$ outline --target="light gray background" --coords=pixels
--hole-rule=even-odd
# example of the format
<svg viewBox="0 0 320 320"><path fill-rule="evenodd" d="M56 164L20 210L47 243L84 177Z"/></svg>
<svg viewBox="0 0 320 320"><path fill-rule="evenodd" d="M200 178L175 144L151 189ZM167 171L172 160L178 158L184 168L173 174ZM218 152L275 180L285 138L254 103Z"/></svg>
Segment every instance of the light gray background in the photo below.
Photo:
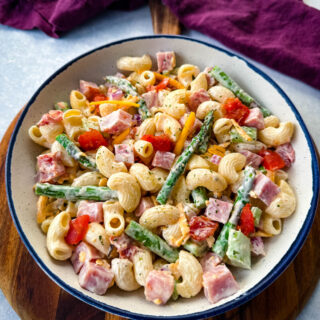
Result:
<svg viewBox="0 0 320 320"><path fill-rule="evenodd" d="M135 11L130 12L124 11L113 11L107 12L90 21L59 39L50 38L38 30L28 31L22 31L0 25L0 137L1 139L9 124L17 113L42 83L57 69L70 60L87 51L107 43L124 38L143 35L149 35L153 33L149 7L143 7ZM320 146L320 91L313 88L299 81L295 80L253 61L248 59L275 80L288 95L300 112L306 124L318 147ZM302 320L319 320L320 290L320 281L298 319ZM19 318L12 309L0 290L0 320L14 320ZM209 42L218 46L225 47L219 43L195 31L185 30L184 34L188 36ZM310 4L320 7L320 0L304 0Z"/></svg>

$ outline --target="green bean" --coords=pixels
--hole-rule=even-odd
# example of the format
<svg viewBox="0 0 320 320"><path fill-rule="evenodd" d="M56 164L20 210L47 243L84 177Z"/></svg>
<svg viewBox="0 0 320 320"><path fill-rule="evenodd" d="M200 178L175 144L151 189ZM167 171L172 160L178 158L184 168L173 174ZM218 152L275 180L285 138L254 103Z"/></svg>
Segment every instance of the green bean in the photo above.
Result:
<svg viewBox="0 0 320 320"><path fill-rule="evenodd" d="M208 199L207 193L207 189L204 187L197 187L196 189L192 190L191 195L193 202L197 208L202 209L206 207L206 202Z"/></svg>

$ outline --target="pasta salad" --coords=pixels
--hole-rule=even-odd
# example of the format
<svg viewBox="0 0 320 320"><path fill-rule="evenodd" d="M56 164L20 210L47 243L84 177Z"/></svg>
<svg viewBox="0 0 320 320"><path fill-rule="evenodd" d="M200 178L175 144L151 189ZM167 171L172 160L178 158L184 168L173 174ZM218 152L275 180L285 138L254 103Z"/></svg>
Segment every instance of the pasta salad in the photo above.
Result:
<svg viewBox="0 0 320 320"><path fill-rule="evenodd" d="M37 157L37 222L46 235L47 249L51 257L57 260L70 260L82 288L102 296L114 285L125 291L132 291L143 287L146 299L158 305L166 304L171 299L195 297L204 287L204 294L210 303L215 303L236 293L240 288L228 266L250 269L252 256L265 256L264 239L280 234L282 227L282 219L289 217L296 209L296 198L289 184L287 170L295 160L295 152L290 142L294 132L294 123L281 121L246 92L218 66L205 68L202 73L196 65L186 64L176 67L175 52L157 52L157 71L152 71L152 60L147 54L140 57L122 57L116 62L121 73L106 76L101 84L80 80L79 89L70 92L69 102L59 102L28 130L30 138L46 150Z"/></svg>

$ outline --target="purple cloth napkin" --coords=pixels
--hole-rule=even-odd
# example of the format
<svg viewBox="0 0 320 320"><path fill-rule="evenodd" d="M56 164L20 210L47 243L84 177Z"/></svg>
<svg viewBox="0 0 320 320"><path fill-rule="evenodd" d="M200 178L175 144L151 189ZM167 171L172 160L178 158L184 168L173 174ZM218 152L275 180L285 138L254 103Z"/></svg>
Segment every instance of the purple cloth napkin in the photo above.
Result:
<svg viewBox="0 0 320 320"><path fill-rule="evenodd" d="M102 12L113 4L113 8L130 10L134 9L143 4L146 0L58 0L0 0L0 23L20 29L27 30L38 28L51 37L58 38L62 33L70 30Z"/></svg>
<svg viewBox="0 0 320 320"><path fill-rule="evenodd" d="M320 89L320 11L309 7L299 0L163 0L177 16L183 25L188 28L197 30L246 55L251 58Z"/></svg>

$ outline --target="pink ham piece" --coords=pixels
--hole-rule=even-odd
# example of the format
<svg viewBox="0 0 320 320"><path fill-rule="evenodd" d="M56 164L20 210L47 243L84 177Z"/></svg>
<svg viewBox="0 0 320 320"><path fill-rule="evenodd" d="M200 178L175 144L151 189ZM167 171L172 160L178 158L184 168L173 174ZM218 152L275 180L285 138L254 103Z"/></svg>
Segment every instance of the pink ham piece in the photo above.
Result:
<svg viewBox="0 0 320 320"><path fill-rule="evenodd" d="M258 108L252 108L254 109L250 109L249 115L247 117L244 122L244 126L253 127L258 128L256 129L261 130L265 128L263 115L260 109Z"/></svg>
<svg viewBox="0 0 320 320"><path fill-rule="evenodd" d="M214 153L210 159L210 163L211 162L214 164L219 165L220 162L222 158L221 156L215 154Z"/></svg>
<svg viewBox="0 0 320 320"><path fill-rule="evenodd" d="M106 116L101 118L100 121L100 128L102 132L106 132L110 134L119 134L123 131L131 126L132 120L132 115L120 109L118 110L113 112Z"/></svg>
<svg viewBox="0 0 320 320"><path fill-rule="evenodd" d="M89 215L89 222L95 222L99 223L103 222L103 203L101 202L90 202L85 200L81 200L79 204L77 213L77 217L85 215Z"/></svg>
<svg viewBox="0 0 320 320"><path fill-rule="evenodd" d="M194 123L188 135L188 137L193 137L195 133L197 133L200 129L202 125L202 121L196 118ZM189 112L188 114L186 114L178 120L183 128L184 126L186 121L189 116Z"/></svg>
<svg viewBox="0 0 320 320"><path fill-rule="evenodd" d="M170 152L158 151L156 151L155 155L152 162L152 166L157 167L164 168L162 169L170 170L175 158L175 154Z"/></svg>
<svg viewBox="0 0 320 320"><path fill-rule="evenodd" d="M251 239L250 237L251 245L251 251L254 255L258 256L261 255L265 256L264 244L262 238L260 237L252 237Z"/></svg>
<svg viewBox="0 0 320 320"><path fill-rule="evenodd" d="M208 93L205 89L202 88L194 92L190 95L189 100L188 107L189 105L190 110L195 112L200 104L203 102L211 100L210 99L210 97Z"/></svg>
<svg viewBox="0 0 320 320"><path fill-rule="evenodd" d="M246 157L246 165L248 165L252 166L252 167L257 169L260 165L263 159L264 158L250 151L246 150L242 150L238 152L242 154Z"/></svg>
<svg viewBox="0 0 320 320"><path fill-rule="evenodd" d="M234 204L224 201L213 198L209 198L209 203L205 211L205 215L211 220L225 224L228 221L233 205Z"/></svg>
<svg viewBox="0 0 320 320"><path fill-rule="evenodd" d="M127 236L124 234L120 235L122 236L113 237L109 238L112 245L114 245L117 250L119 254L120 258L126 258L130 260L131 260L134 255L139 249L138 247L133 244L131 239Z"/></svg>
<svg viewBox="0 0 320 320"><path fill-rule="evenodd" d="M37 161L39 176L39 182L43 183L48 182L50 182L57 178L62 176L66 171L66 170L60 158L60 153L53 153L55 154L50 153L41 155L37 157Z"/></svg>
<svg viewBox="0 0 320 320"><path fill-rule="evenodd" d="M95 94L97 94L100 92L97 84L93 82L89 82L82 80L80 80L80 92L85 95L87 99L91 100Z"/></svg>
<svg viewBox="0 0 320 320"><path fill-rule="evenodd" d="M219 256L212 252L208 252L205 256L201 258L200 262L204 273L207 272L209 272L216 269L214 268L222 262L222 260Z"/></svg>
<svg viewBox="0 0 320 320"><path fill-rule="evenodd" d="M91 262L87 262L81 269L79 275L79 283L81 287L93 293L100 295L104 295L112 282L114 277L113 271L95 263Z"/></svg>
<svg viewBox="0 0 320 320"><path fill-rule="evenodd" d="M142 97L145 101L148 108L149 109L151 109L153 107L159 107L160 105L160 103L158 93L156 90L153 90L142 94Z"/></svg>
<svg viewBox="0 0 320 320"><path fill-rule="evenodd" d="M158 52L156 53L158 69L158 72L162 73L163 72L168 72L174 69L174 68L176 64L175 53L171 51L169 52Z"/></svg>
<svg viewBox="0 0 320 320"><path fill-rule="evenodd" d="M138 217L140 217L146 210L155 206L151 198L152 197L142 197L138 206L135 211L135 215Z"/></svg>
<svg viewBox="0 0 320 320"><path fill-rule="evenodd" d="M277 147L275 151L279 154L285 163L287 168L291 167L291 165L295 160L295 152L290 142Z"/></svg>
<svg viewBox="0 0 320 320"><path fill-rule="evenodd" d="M149 272L146 281L145 289L144 291L146 299L153 302L158 305L166 303L170 298L173 292L174 288L174 279L172 275L167 271L153 270Z"/></svg>
<svg viewBox="0 0 320 320"><path fill-rule="evenodd" d="M206 75L208 86L208 88L212 87L216 82L215 78L210 74L209 75L209 71L210 71L214 68L212 67L206 67L204 70L204 72Z"/></svg>
<svg viewBox="0 0 320 320"><path fill-rule="evenodd" d="M40 126L38 127L50 124L56 124L62 122L63 118L63 112L59 110L50 110L50 111L42 116L41 120L40 120L37 125Z"/></svg>
<svg viewBox="0 0 320 320"><path fill-rule="evenodd" d="M258 173L255 178L253 185L253 191L268 207L274 199L278 194L280 192L280 188L269 179L268 177L261 173Z"/></svg>
<svg viewBox="0 0 320 320"><path fill-rule="evenodd" d="M90 262L93 260L100 259L102 258L102 254L96 249L92 246L82 241L77 246L74 252L71 257L71 262L72 262L75 273L78 274L83 266L86 262Z"/></svg>
<svg viewBox="0 0 320 320"><path fill-rule="evenodd" d="M203 279L204 293L209 302L213 304L236 293L239 289L239 287L233 276L229 270L223 263L217 266L212 268L208 272L204 272Z"/></svg>
<svg viewBox="0 0 320 320"><path fill-rule="evenodd" d="M109 87L111 88L108 88L107 96L109 99L110 100L120 100L122 99L124 95L122 90L119 89L114 87Z"/></svg>
<svg viewBox="0 0 320 320"><path fill-rule="evenodd" d="M133 164L134 162L134 154L133 147L127 144L117 144L119 145L114 145L115 151L115 160L118 162L123 162L127 164Z"/></svg>

